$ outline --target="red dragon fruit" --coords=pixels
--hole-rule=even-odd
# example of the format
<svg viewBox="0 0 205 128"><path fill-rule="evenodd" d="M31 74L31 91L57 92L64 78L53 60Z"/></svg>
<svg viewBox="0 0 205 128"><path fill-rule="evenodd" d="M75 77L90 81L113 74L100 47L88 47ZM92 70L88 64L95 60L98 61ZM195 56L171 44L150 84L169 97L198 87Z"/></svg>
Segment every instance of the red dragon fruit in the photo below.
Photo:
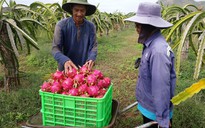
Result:
<svg viewBox="0 0 205 128"><path fill-rule="evenodd" d="M74 68L73 67L71 71L67 71L69 72L66 74L67 77L72 78L77 74L77 70Z"/></svg>
<svg viewBox="0 0 205 128"><path fill-rule="evenodd" d="M98 79L102 79L103 77L103 75L101 71L99 70L94 70L93 72L93 76L94 74Z"/></svg>
<svg viewBox="0 0 205 128"><path fill-rule="evenodd" d="M56 72L52 74L52 79L55 81L59 81L59 82L64 79L64 75L62 71L58 71L58 69Z"/></svg>
<svg viewBox="0 0 205 128"><path fill-rule="evenodd" d="M53 82L53 85L51 87L51 92L54 93L60 93L62 91L62 87L58 81Z"/></svg>
<svg viewBox="0 0 205 128"><path fill-rule="evenodd" d="M69 89L73 88L73 84L74 84L73 80L71 78L67 78L62 82L62 86L65 91L69 91Z"/></svg>
<svg viewBox="0 0 205 128"><path fill-rule="evenodd" d="M68 94L72 96L78 96L79 95L78 90L79 89L73 88L69 90Z"/></svg>
<svg viewBox="0 0 205 128"><path fill-rule="evenodd" d="M80 74L76 74L74 78L73 78L76 83L81 84L84 82L84 75Z"/></svg>
<svg viewBox="0 0 205 128"><path fill-rule="evenodd" d="M99 92L99 88L96 86L89 86L88 89L88 93L89 95L94 97L98 95L99 94L98 90Z"/></svg>
<svg viewBox="0 0 205 128"><path fill-rule="evenodd" d="M97 79L97 77L91 74L92 75L88 75L87 78L87 84L90 85L94 85L96 83Z"/></svg>
<svg viewBox="0 0 205 128"><path fill-rule="evenodd" d="M105 83L104 86L106 88L110 86L111 82L110 78L108 77L106 77L103 79Z"/></svg>
<svg viewBox="0 0 205 128"><path fill-rule="evenodd" d="M79 93L82 94L86 93L88 88L89 87L85 84L83 84L79 86L78 89Z"/></svg>
<svg viewBox="0 0 205 128"><path fill-rule="evenodd" d="M48 82L44 82L41 87L41 90L46 92L50 92L51 90L51 84Z"/></svg>

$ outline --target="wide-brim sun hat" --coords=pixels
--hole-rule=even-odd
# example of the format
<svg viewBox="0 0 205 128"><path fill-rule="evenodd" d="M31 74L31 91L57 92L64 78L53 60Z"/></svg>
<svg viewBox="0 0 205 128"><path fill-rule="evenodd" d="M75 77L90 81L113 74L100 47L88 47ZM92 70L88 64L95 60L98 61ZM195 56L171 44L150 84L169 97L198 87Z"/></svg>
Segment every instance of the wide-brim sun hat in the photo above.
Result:
<svg viewBox="0 0 205 128"><path fill-rule="evenodd" d="M165 20L161 17L161 6L159 4L148 2L144 2L139 4L138 9L135 16L133 16L129 18L125 19L125 21L129 21L134 22L141 24L146 24L151 25L158 28L168 28L172 26L174 24L172 24Z"/></svg>
<svg viewBox="0 0 205 128"><path fill-rule="evenodd" d="M84 5L87 7L86 14L84 15L88 16L94 14L96 10L96 6L88 3L87 0L69 0L68 2L62 5L62 8L69 13L72 14L72 8L71 8L73 4L77 4Z"/></svg>

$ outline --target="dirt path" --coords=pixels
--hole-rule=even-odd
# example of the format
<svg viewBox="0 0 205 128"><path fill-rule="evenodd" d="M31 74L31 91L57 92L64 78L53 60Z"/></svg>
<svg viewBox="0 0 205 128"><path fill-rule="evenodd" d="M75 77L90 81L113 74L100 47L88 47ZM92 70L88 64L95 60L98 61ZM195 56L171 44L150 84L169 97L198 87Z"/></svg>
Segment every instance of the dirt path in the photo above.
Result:
<svg viewBox="0 0 205 128"><path fill-rule="evenodd" d="M135 102L135 86L137 78L138 70L134 69L134 63L137 57L141 56L141 47L140 45L136 43L137 38L137 34L134 30L130 31L132 30L126 31L127 30L111 34L108 40L104 39L102 43L100 41L99 50L99 58L97 61L96 68L100 69L106 76L110 77L113 83L113 99L116 99L120 104L119 109L121 110L127 106ZM116 125L116 127L120 128L121 127L134 127L136 123L137 116L138 114L135 107L124 114L119 116ZM136 122L131 124L129 122ZM106 47L107 49L104 48Z"/></svg>

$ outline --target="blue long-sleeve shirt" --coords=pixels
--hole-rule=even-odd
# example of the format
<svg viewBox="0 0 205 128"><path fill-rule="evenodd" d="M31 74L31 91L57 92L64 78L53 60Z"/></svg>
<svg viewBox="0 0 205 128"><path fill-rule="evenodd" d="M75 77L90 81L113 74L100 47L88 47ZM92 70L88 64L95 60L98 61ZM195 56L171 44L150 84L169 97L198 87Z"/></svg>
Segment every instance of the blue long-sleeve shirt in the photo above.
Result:
<svg viewBox="0 0 205 128"><path fill-rule="evenodd" d="M174 54L166 41L159 31L155 33L145 41L140 65L138 79L136 89L136 97L140 105L147 110L155 114L156 116L156 120L159 124L161 126L167 128L169 127L169 123L170 115L169 115L173 108L173 106L170 100L174 95L176 80L176 76L174 66Z"/></svg>
<svg viewBox="0 0 205 128"><path fill-rule="evenodd" d="M95 61L97 56L97 47L96 34L96 30L94 24L85 19L84 18L84 23L77 28L72 17L68 18L66 18L62 20L57 23L55 28L52 49L52 54L59 65L59 70L63 70L64 66L64 63L69 60L73 61L73 62L76 66L80 66L84 65L86 61L91 60Z"/></svg>

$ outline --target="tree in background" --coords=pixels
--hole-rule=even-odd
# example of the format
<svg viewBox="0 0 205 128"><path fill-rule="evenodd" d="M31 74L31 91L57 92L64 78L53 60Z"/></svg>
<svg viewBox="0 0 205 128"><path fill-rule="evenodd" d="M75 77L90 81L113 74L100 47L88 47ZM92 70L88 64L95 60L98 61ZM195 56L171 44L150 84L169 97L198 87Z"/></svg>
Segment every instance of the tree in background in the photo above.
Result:
<svg viewBox="0 0 205 128"><path fill-rule="evenodd" d="M31 18L32 15L35 14L28 6L20 4L16 4L16 2L11 0L8 4L5 0L0 0L0 61L3 66L4 74L4 86L7 91L10 90L10 87L15 87L19 85L20 85L19 72L19 61L18 63L19 50L24 50L25 46L27 49L27 53L30 54L31 48L34 47L35 49L39 49L37 42L35 41L36 29L34 29L38 26L44 26L39 22ZM3 3L7 5L7 7L3 7Z"/></svg>

